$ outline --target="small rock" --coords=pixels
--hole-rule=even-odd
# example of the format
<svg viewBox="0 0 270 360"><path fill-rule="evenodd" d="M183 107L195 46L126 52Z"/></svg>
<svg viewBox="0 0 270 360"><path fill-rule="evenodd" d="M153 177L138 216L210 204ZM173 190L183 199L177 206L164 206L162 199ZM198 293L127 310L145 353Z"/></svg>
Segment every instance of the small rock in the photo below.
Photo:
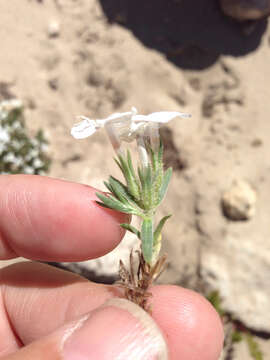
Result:
<svg viewBox="0 0 270 360"><path fill-rule="evenodd" d="M59 22L55 21L51 21L48 26L47 33L48 31L48 35L50 38L54 38L59 36L60 34L60 26Z"/></svg>
<svg viewBox="0 0 270 360"><path fill-rule="evenodd" d="M251 145L253 147L259 147L263 145L263 142L260 138L256 138L252 140Z"/></svg>
<svg viewBox="0 0 270 360"><path fill-rule="evenodd" d="M58 78L51 78L53 79L49 79L48 82L49 87L53 90L58 90L59 84Z"/></svg>
<svg viewBox="0 0 270 360"><path fill-rule="evenodd" d="M202 86L201 84L201 80L200 79L196 77L193 77L189 79L189 84L193 90L198 91L200 91Z"/></svg>
<svg viewBox="0 0 270 360"><path fill-rule="evenodd" d="M225 192L222 198L222 205L223 211L225 216L231 220L238 221L247 220L253 217L255 213L256 194L252 187L246 182L242 180L235 180L232 184L230 189Z"/></svg>
<svg viewBox="0 0 270 360"><path fill-rule="evenodd" d="M235 19L240 21L251 20L257 20L267 16L270 14L270 0L220 0L220 4L222 9L225 14Z"/></svg>
<svg viewBox="0 0 270 360"><path fill-rule="evenodd" d="M31 97L29 97L25 99L25 101L26 107L32 110L36 109L37 107L35 99Z"/></svg>

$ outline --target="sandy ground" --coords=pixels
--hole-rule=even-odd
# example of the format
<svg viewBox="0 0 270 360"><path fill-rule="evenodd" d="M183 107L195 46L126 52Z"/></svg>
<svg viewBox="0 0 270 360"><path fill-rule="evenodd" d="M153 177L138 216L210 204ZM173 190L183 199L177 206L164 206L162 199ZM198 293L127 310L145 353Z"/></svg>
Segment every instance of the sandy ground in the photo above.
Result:
<svg viewBox="0 0 270 360"><path fill-rule="evenodd" d="M76 141L68 134L76 116L82 114L93 117L104 117L113 112L127 111L133 104L143 113L164 110L186 111L192 114L192 119L176 121L162 132L167 149L165 155L167 164L174 167L174 176L166 203L161 212L175 214L165 234L165 250L169 253L170 265L162 280L198 288L205 273L209 274L212 262L219 262L217 254L229 252L228 269L239 261L242 250L235 245L226 249L227 238L246 239L247 247L256 240L256 248L264 254L265 271L270 275L269 245L265 245L270 234L268 217L270 210L269 192L270 176L269 145L270 81L270 30L266 20L257 23L253 28L238 24L223 16L216 1L172 1L68 0L13 0L0 2L0 33L1 43L0 66L0 98L18 97L24 100L27 125L31 133L42 127L50 141L50 153L53 160L50 176L85 183L102 188L102 183L109 173L117 173L111 158L112 151L103 131L99 131L91 140ZM258 195L257 215L249 223L230 224L220 210L220 196L230 185L234 178L242 178L250 182ZM234 360L250 359L241 346L234 354ZM56 22L59 26L59 33L50 37L50 27ZM261 340L265 352L270 354L268 340ZM227 308L237 312L228 301ZM268 288L266 282L257 286ZM205 275L207 286L211 283Z"/></svg>

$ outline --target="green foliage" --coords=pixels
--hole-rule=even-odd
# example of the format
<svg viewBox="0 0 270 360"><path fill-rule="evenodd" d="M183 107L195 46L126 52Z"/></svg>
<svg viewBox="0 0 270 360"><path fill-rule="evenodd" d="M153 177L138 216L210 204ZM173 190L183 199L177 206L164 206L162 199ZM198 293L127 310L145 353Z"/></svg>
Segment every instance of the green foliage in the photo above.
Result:
<svg viewBox="0 0 270 360"><path fill-rule="evenodd" d="M208 300L213 306L219 314L221 317L225 315L225 311L222 308L220 295L218 291L215 290L209 293L207 297Z"/></svg>
<svg viewBox="0 0 270 360"><path fill-rule="evenodd" d="M235 343L243 341L243 335L239 330L235 330L232 332L231 339L232 337L232 342Z"/></svg>
<svg viewBox="0 0 270 360"><path fill-rule="evenodd" d="M138 230L133 226L130 224L124 223L119 225L126 230L127 230L134 234L140 239L141 239L141 234L139 230Z"/></svg>
<svg viewBox="0 0 270 360"><path fill-rule="evenodd" d="M159 223L155 231L153 225L153 218L158 207L164 198L171 178L172 172L171 168L164 172L163 167L163 147L161 143L159 148L155 153L148 145L147 150L149 158L149 164L145 166L140 165L136 173L134 168L129 150L126 156L120 155L115 160L121 171L124 177L126 184L111 176L110 175L109 181L104 183L111 194L107 195L96 193L100 200L99 204L106 207L130 214L138 215L142 220L141 232L130 225L126 224L120 224L123 228L137 235L142 242L142 251L145 261L150 264L154 262L157 258L161 247L161 232L165 223L170 216L165 216Z"/></svg>
<svg viewBox="0 0 270 360"><path fill-rule="evenodd" d="M142 251L144 258L147 263L151 264L152 260L153 248L153 238L154 240L153 233L153 220L150 218L145 218L142 223L141 230Z"/></svg>
<svg viewBox="0 0 270 360"><path fill-rule="evenodd" d="M121 202L121 201L114 197L110 195L106 196L106 195L100 193L96 193L97 197L102 201L97 201L98 204L104 207L105 207L117 210L118 211L129 214L133 214L137 215L137 211L134 208L127 206Z"/></svg>
<svg viewBox="0 0 270 360"><path fill-rule="evenodd" d="M166 215L168 216L164 216L160 221L154 233L154 244L156 244L158 242L161 235L161 232L166 222L171 216L172 215Z"/></svg>
<svg viewBox="0 0 270 360"><path fill-rule="evenodd" d="M251 334L247 333L245 336L245 340L246 339L250 354L254 360L263 360L263 354L260 349L258 344L255 339Z"/></svg>
<svg viewBox="0 0 270 360"><path fill-rule="evenodd" d="M232 323L234 329L231 334L231 338L232 344L245 340L247 344L249 351L251 357L255 360L263 360L263 354L261 350L260 349L259 345L255 339L255 337L246 330L242 330L238 329L233 320L233 318L227 315L226 314L222 307L221 300L220 296L218 291L212 291L207 297L207 298L211 303L219 314L223 319L227 318L227 323L228 321Z"/></svg>
<svg viewBox="0 0 270 360"><path fill-rule="evenodd" d="M163 177L162 182L160 187L159 192L158 204L160 204L163 200L167 191L168 187L172 174L172 168L168 168L170 169L167 169Z"/></svg>
<svg viewBox="0 0 270 360"><path fill-rule="evenodd" d="M24 121L22 104L17 100L10 100L0 103L0 174L16 174L20 173L31 174L42 174L48 171L50 163L50 160L46 152L47 146L47 142L41 130L32 138L29 137L26 130Z"/></svg>

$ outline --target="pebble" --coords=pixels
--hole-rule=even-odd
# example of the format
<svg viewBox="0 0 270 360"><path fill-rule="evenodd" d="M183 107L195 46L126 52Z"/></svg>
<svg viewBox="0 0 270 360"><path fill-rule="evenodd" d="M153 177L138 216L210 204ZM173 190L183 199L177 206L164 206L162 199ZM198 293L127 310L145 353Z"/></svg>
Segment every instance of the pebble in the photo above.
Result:
<svg viewBox="0 0 270 360"><path fill-rule="evenodd" d="M59 36L60 34L60 25L58 21L51 21L48 26L47 33L48 31L48 35L50 38L54 38Z"/></svg>
<svg viewBox="0 0 270 360"><path fill-rule="evenodd" d="M222 205L223 211L225 216L231 220L238 221L248 220L252 218L255 214L255 210L256 198L257 198L256 193L249 183L243 180L237 180L234 181L229 189L223 194L222 201Z"/></svg>

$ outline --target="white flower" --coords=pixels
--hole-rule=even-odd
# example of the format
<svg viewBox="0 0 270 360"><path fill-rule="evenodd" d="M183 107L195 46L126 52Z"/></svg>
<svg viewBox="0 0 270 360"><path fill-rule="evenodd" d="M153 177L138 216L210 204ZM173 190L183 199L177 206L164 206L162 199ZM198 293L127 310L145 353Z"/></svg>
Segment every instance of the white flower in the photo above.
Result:
<svg viewBox="0 0 270 360"><path fill-rule="evenodd" d="M83 120L74 125L71 130L71 134L74 138L78 139L82 139L90 136L96 132L100 128L110 124L114 124L118 128L118 132L120 136L124 133L128 132L131 125L132 116L137 114L137 110L133 107L130 112L120 113L115 113L111 115L105 119L98 119L94 120L83 116L78 117Z"/></svg>
<svg viewBox="0 0 270 360"><path fill-rule="evenodd" d="M23 173L26 174L34 174L34 168L30 166L25 166L23 170Z"/></svg>
<svg viewBox="0 0 270 360"><path fill-rule="evenodd" d="M13 155L15 154L10 152L6 154L3 158L3 159L5 162L14 163L16 159L15 155Z"/></svg>
<svg viewBox="0 0 270 360"><path fill-rule="evenodd" d="M4 143L8 143L6 142L10 141L10 135L8 133L7 129L3 128L0 124L0 142Z"/></svg>
<svg viewBox="0 0 270 360"><path fill-rule="evenodd" d="M18 110L22 109L23 105L22 101L19 99L13 98L15 99L5 100L0 103L0 110L3 111L8 112L8 113L14 110Z"/></svg>
<svg viewBox="0 0 270 360"><path fill-rule="evenodd" d="M74 138L78 139L82 139L90 136L96 132L99 128L108 126L112 126L120 140L124 140L129 142L136 138L137 136L142 134L146 129L166 123L177 117L186 118L191 116L185 113L175 112L157 112L147 115L137 115L137 110L133 106L130 112L120 113L116 113L111 115L105 119L99 119L93 120L80 115L82 121L74 125L71 130L71 134Z"/></svg>
<svg viewBox="0 0 270 360"><path fill-rule="evenodd" d="M159 145L159 126L166 123L177 117L184 118L190 117L189 114L178 112L169 112L165 111L152 113L148 115L138 115L136 107L132 107L131 112L117 113L113 114L105 119L89 119L83 116L78 117L83 120L82 121L74 125L71 130L71 135L77 139L82 139L90 136L96 132L100 127L105 127L112 144L116 152L121 152L121 141L131 142L135 139L137 140L140 156L144 165L147 163L147 156L143 137L146 136L150 137L151 144L154 149Z"/></svg>
<svg viewBox="0 0 270 360"><path fill-rule="evenodd" d="M40 168L44 166L44 162L40 159L39 158L35 158L33 162L33 166L35 169Z"/></svg>

